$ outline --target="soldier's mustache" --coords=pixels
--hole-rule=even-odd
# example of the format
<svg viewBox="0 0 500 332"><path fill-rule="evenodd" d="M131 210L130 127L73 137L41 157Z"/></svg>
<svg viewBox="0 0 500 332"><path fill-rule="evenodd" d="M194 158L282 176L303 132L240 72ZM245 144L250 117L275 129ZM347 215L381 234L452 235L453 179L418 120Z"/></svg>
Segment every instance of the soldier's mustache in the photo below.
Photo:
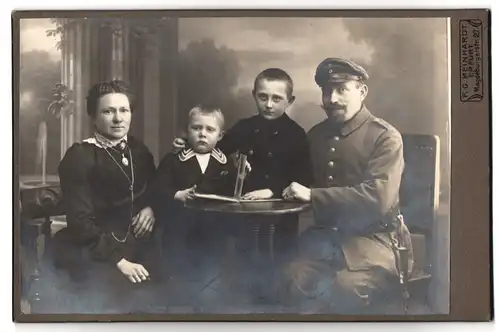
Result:
<svg viewBox="0 0 500 332"><path fill-rule="evenodd" d="M340 110L345 108L345 105L337 104L329 104L324 106L325 109L331 111Z"/></svg>

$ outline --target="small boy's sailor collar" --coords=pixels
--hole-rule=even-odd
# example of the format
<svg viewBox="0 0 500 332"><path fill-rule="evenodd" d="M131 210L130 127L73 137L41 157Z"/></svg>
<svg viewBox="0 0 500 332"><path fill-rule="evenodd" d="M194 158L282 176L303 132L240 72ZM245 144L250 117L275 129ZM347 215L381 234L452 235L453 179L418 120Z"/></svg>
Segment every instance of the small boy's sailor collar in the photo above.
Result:
<svg viewBox="0 0 500 332"><path fill-rule="evenodd" d="M214 148L211 152L211 157L212 157L220 163L222 164L226 164L227 162L227 158L223 152L219 149L218 148ZM183 162L184 162L195 156L196 154L193 149L189 148L184 148L178 155L179 160Z"/></svg>

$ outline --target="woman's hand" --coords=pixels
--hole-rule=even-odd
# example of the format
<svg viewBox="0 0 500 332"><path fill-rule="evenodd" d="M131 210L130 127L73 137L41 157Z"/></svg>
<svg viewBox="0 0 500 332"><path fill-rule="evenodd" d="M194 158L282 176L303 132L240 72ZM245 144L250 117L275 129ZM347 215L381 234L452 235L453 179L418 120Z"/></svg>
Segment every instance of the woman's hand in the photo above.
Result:
<svg viewBox="0 0 500 332"><path fill-rule="evenodd" d="M262 190L258 190L250 192L249 192L242 196L243 199L254 200L261 199L265 199L270 198L273 196L273 192L269 189L260 189Z"/></svg>
<svg viewBox="0 0 500 332"><path fill-rule="evenodd" d="M154 212L149 206L143 209L134 217L132 225L135 238L136 237L141 237L147 233L145 232L152 232L156 220L155 217Z"/></svg>
<svg viewBox="0 0 500 332"><path fill-rule="evenodd" d="M177 191L174 197L174 199L178 200L184 203L188 200L192 199L194 198L194 194L196 187L196 185L195 185L190 188L189 188L182 190Z"/></svg>
<svg viewBox="0 0 500 332"><path fill-rule="evenodd" d="M147 280L149 278L149 274L147 270L140 264L134 263L129 261L124 258L122 258L117 264L118 269L123 273L123 275L133 283L140 283Z"/></svg>

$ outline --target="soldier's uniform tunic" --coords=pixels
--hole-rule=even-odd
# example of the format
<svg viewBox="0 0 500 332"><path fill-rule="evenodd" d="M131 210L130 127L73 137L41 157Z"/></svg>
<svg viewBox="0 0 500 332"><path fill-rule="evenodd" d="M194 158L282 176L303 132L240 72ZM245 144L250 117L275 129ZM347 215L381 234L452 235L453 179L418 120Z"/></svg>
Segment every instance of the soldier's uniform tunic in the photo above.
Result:
<svg viewBox="0 0 500 332"><path fill-rule="evenodd" d="M313 165L314 183L311 189L311 200L315 222L314 226L305 231L301 237L300 246L301 256L289 266L286 272L290 278L292 293L299 297L299 306L306 310L328 310L340 312L353 313L352 309L367 304L373 291L384 289L388 281L397 276L395 257L391 247L392 223L398 212L399 190L404 166L402 137L395 128L383 120L373 116L364 105L361 110L351 119L342 125L335 125L328 119L314 126L308 133ZM341 62L340 66L345 66L359 73L359 68ZM326 69L334 67L339 62L332 60L334 65ZM319 66L319 78L323 74Z"/></svg>

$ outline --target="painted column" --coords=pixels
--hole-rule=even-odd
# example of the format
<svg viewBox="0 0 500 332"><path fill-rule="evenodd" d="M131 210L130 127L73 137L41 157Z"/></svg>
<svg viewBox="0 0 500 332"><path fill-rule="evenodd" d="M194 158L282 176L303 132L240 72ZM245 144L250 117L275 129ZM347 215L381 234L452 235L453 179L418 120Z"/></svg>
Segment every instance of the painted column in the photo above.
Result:
<svg viewBox="0 0 500 332"><path fill-rule="evenodd" d="M151 38L149 43L146 46L146 51L143 57L144 64L143 69L142 102L142 112L144 116L143 123L144 142L149 149L153 156L155 161L159 161L159 149L160 127L159 123L161 107L160 102L160 54L159 49L160 39L160 35L156 35Z"/></svg>
<svg viewBox="0 0 500 332"><path fill-rule="evenodd" d="M160 158L171 150L171 143L178 133L177 122L178 107L177 103L178 99L177 80L178 70L177 72L178 56L178 18L165 18L165 26L160 33L160 87L161 91L160 96L160 116L159 124L160 128L159 141L159 152Z"/></svg>
<svg viewBox="0 0 500 332"><path fill-rule="evenodd" d="M67 39L67 31L63 31L61 38L62 43L64 43L61 52L61 83L65 84L67 67L66 65L67 59L67 55L68 51L65 43ZM60 147L61 153L61 159L63 158L66 151L66 116L62 113L60 118L61 130L60 129L61 136L61 143ZM61 19L63 24L67 20Z"/></svg>
<svg viewBox="0 0 500 332"><path fill-rule="evenodd" d="M65 29L63 36L61 75L61 82L73 91L75 100L72 114L61 116L61 159L72 144L89 136L93 130L90 119L86 111L86 96L90 86L100 81L113 79L122 79L124 74L124 34L113 34L109 27L100 27L100 20L89 20L85 18L76 21Z"/></svg>

